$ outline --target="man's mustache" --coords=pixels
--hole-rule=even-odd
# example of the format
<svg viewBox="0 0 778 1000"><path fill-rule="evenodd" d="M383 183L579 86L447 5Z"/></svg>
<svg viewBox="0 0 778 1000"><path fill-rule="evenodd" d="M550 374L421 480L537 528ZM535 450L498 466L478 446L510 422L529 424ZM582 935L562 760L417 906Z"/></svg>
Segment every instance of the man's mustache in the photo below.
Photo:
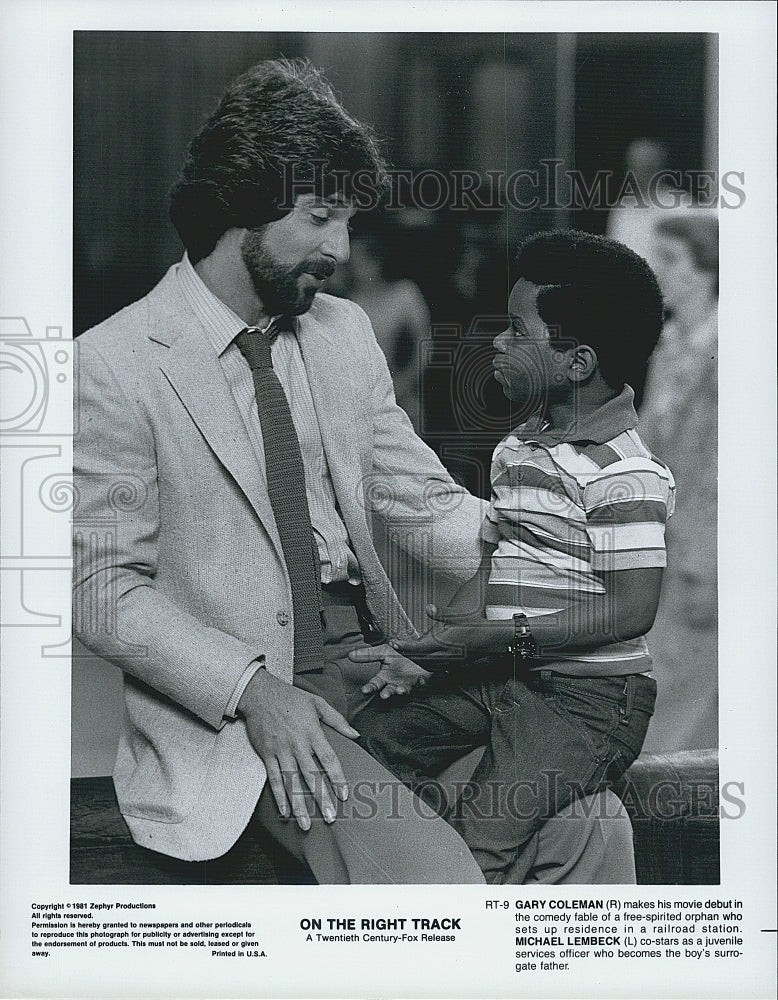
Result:
<svg viewBox="0 0 778 1000"><path fill-rule="evenodd" d="M298 274L308 273L313 275L317 278L324 280L332 276L336 268L336 263L329 259L320 259L318 260L309 260L300 265L298 269Z"/></svg>

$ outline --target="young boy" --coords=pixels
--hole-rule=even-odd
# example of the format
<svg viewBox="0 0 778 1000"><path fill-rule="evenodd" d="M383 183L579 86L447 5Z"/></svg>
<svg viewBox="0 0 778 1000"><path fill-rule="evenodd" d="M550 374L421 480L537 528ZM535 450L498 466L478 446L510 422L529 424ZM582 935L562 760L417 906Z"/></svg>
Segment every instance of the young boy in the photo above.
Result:
<svg viewBox="0 0 778 1000"><path fill-rule="evenodd" d="M494 375L517 408L518 427L500 442L493 456L491 505L484 525L482 570L460 590L444 613L430 608L434 627L417 641L375 648L372 653L384 666L365 689L382 692L354 722L367 749L433 805L442 792L430 778L477 745L486 747L466 792L448 817L470 847L489 883L523 881L522 849L545 819L574 798L618 777L640 753L657 692L644 636L654 621L665 563L664 524L673 507L674 485L670 472L640 441L630 382L641 373L662 331L662 297L648 264L621 244L585 233L566 231L535 235L519 249L517 279L508 302L510 326L495 339ZM401 702L389 696L414 692Z"/></svg>

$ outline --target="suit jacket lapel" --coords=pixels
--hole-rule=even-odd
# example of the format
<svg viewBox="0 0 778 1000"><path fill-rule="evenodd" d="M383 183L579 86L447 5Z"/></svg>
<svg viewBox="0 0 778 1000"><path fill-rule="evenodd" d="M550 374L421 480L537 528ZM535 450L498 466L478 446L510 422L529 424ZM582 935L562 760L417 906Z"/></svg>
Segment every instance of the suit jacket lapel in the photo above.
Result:
<svg viewBox="0 0 778 1000"><path fill-rule="evenodd" d="M283 555L266 486L263 457L256 455L222 369L196 317L188 309L181 311L182 298L177 310L171 310L168 325L148 331L151 338L169 347L160 367L209 445L251 503L267 531L283 563ZM187 317L186 329L182 329L182 315Z"/></svg>
<svg viewBox="0 0 778 1000"><path fill-rule="evenodd" d="M309 314L301 323L300 344L326 456L337 498L350 533L355 529L359 535L365 522L361 480L370 470L370 454L366 436L358 418L359 409L358 400L352 387L353 369L346 369L341 360L325 327Z"/></svg>
<svg viewBox="0 0 778 1000"><path fill-rule="evenodd" d="M345 364L325 326L310 313L301 319L300 344L329 469L341 513L358 560L373 612L386 628L391 622L395 628L408 622L377 554L369 524L370 514L363 487L372 473L372 424L366 429L360 417L371 418L370 410L360 406L359 394L354 389L355 368Z"/></svg>

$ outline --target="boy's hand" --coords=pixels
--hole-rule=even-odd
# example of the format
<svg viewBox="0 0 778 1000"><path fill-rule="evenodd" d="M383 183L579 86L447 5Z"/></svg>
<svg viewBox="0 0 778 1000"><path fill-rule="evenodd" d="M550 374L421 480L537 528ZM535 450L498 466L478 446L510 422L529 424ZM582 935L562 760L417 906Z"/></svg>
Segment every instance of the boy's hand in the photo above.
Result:
<svg viewBox="0 0 778 1000"><path fill-rule="evenodd" d="M381 699L387 699L395 695L406 695L415 687L425 685L431 674L404 656L389 644L385 643L377 646L360 647L349 652L349 658L355 662L375 662L378 669L376 674L360 690L365 694L380 692Z"/></svg>

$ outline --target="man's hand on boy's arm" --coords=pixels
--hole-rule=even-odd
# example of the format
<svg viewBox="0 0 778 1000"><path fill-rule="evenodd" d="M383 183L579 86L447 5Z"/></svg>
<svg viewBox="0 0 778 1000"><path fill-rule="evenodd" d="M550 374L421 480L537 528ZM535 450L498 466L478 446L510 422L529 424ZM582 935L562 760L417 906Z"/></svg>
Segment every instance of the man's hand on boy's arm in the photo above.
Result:
<svg viewBox="0 0 778 1000"><path fill-rule="evenodd" d="M508 640L512 634L512 625L507 631L502 622L487 622L484 616L485 598L495 544L481 540L481 562L475 574L458 588L446 607L440 611L435 605L427 605L426 614L437 623L418 639L391 640L389 644L374 649L386 653L385 666L371 683L380 679L388 669L405 671L410 660L428 665L431 670L442 668L465 656L459 651L463 640L469 640L469 655L486 655L493 645L495 653L504 652L504 648L500 649L498 632L501 626ZM480 625L488 626L490 634L480 630L477 637L487 646L481 654L475 652L474 628ZM405 674L397 674L397 682L403 689L408 687ZM354 657L364 662L370 658L365 650L359 650ZM382 692L382 697L389 697L391 693L408 693L404 691ZM430 674L425 669L423 678L420 683L425 683ZM391 662L391 652L400 660Z"/></svg>
<svg viewBox="0 0 778 1000"><path fill-rule="evenodd" d="M353 662L375 663L377 673L361 689L364 694L379 692L382 699L387 699L395 695L405 695L417 687L423 687L432 674L414 661L415 655L411 658L403 655L403 647L393 641L376 646L358 648L350 651L349 657ZM495 545L482 541L482 558L477 572L455 592L446 611L455 620L468 623L472 620L485 621L483 614L484 597ZM433 630L419 640L409 641L409 649L417 650L420 659L429 648L438 654L433 660L436 666L444 665L436 661L450 662L452 658L450 645L444 640L441 644L433 638L428 639ZM431 618L439 614L433 604L426 609ZM471 635L472 629L467 627L467 634Z"/></svg>
<svg viewBox="0 0 778 1000"><path fill-rule="evenodd" d="M353 662L375 663L377 672L361 689L363 694L380 693L381 699L387 699L395 695L405 695L415 688L424 686L431 674L398 652L395 648L387 643L375 646L359 647L349 652L349 657Z"/></svg>
<svg viewBox="0 0 778 1000"><path fill-rule="evenodd" d="M491 569L492 556L496 548L495 544L481 540L481 562L475 574L458 588L450 600L446 609L447 613L454 614L482 616L487 586Z"/></svg>
<svg viewBox="0 0 778 1000"><path fill-rule="evenodd" d="M435 605L428 605L427 613L434 623L428 631L416 639L392 640L391 645L401 653L432 671L460 664L465 660L505 654L513 636L513 620L487 620L482 612L463 614L451 606L439 610Z"/></svg>

